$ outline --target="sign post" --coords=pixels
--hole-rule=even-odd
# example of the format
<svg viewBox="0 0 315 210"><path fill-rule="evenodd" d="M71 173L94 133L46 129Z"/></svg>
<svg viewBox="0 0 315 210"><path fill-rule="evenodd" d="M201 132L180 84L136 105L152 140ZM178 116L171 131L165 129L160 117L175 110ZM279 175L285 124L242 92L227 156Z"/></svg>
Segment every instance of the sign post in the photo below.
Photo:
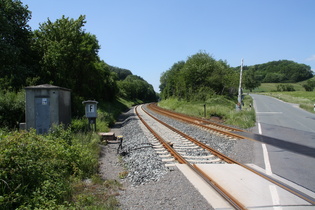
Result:
<svg viewBox="0 0 315 210"><path fill-rule="evenodd" d="M89 124L89 128L91 131L91 127L94 125L94 131L96 131L96 126L97 110L97 106L98 102L93 100L87 100L89 101L84 101L81 103L85 105L85 115L88 119Z"/></svg>
<svg viewBox="0 0 315 210"><path fill-rule="evenodd" d="M238 102L236 106L236 108L239 112L242 108L242 89L241 87L242 79L243 63L243 58L241 61L240 77L239 85L238 94Z"/></svg>

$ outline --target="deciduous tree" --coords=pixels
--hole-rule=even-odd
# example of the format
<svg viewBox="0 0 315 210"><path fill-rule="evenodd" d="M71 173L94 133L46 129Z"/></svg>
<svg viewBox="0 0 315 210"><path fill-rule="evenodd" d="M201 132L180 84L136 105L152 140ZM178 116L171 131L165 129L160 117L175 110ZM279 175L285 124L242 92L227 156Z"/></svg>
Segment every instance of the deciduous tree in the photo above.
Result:
<svg viewBox="0 0 315 210"><path fill-rule="evenodd" d="M19 90L26 82L26 78L32 75L31 66L33 65L31 57L32 54L30 49L31 41L31 29L27 23L31 17L31 13L28 9L28 7L23 5L21 1L17 0L0 0L0 76L0 88L5 89Z"/></svg>

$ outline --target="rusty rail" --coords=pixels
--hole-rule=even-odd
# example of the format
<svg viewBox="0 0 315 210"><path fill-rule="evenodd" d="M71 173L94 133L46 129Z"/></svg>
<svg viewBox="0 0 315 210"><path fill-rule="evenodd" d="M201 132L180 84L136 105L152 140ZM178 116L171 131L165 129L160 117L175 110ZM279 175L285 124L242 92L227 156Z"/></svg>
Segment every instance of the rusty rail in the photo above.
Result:
<svg viewBox="0 0 315 210"><path fill-rule="evenodd" d="M275 180L271 177L267 175L261 173L257 171L246 165L240 163L228 157L221 153L206 145L183 133L163 122L144 110L147 114L148 114L153 118L175 132L192 141L196 144L205 149L209 151L215 155L228 163L236 164L250 171L263 178L280 187L297 196L313 205L315 205L315 200L312 198L299 191L293 189L289 187L285 184ZM173 116L177 113L172 112L171 116ZM226 132L222 131L220 132L226 135L230 135L224 133ZM242 139L247 138L242 136L241 136ZM253 140L255 139L251 139L249 140ZM191 123L191 122L192 121L188 122ZM149 106L151 105L150 103Z"/></svg>
<svg viewBox="0 0 315 210"><path fill-rule="evenodd" d="M139 114L137 110L138 106L135 109L137 115L141 121L148 129L161 143L167 151L169 151L172 156L181 164L185 164L201 177L212 187L226 200L236 209L241 210L243 210L248 209L229 193L225 190L217 183L213 180L200 169L195 165L190 164L190 163L172 148L166 141L149 126L143 119ZM145 113L156 120L158 119L155 118L144 110L143 110ZM165 125L165 122L161 124ZM160 123L161 121L158 120Z"/></svg>
<svg viewBox="0 0 315 210"><path fill-rule="evenodd" d="M148 107L152 110L160 114L173 118L177 119L190 124L193 124L200 127L211 130L218 133L238 139L244 139L244 137L240 135L233 133L229 132L232 131L244 132L244 131L239 129L230 127L223 125L214 123L209 121L194 117L185 115L180 113L177 113L157 107L155 103L152 104L149 104ZM223 130L212 127L206 126L209 125L222 128Z"/></svg>

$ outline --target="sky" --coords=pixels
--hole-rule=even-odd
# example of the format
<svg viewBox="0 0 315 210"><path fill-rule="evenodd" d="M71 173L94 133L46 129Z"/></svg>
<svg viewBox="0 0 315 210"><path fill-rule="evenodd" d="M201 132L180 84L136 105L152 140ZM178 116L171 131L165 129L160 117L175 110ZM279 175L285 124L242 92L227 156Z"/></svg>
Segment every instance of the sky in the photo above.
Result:
<svg viewBox="0 0 315 210"><path fill-rule="evenodd" d="M188 57L200 52L206 52L217 60L224 60L232 67L240 66L243 58L245 65L252 65L285 59L308 65L315 71L315 0L309 0L88 0L21 0L24 5L28 5L28 9L32 12L32 18L28 23L33 30L38 29L40 24L48 20L55 21L63 16L76 19L81 15L85 15L87 23L84 27L85 31L95 35L101 47L99 51L99 57L110 65L130 70L133 74L141 77L154 86L155 92L159 92L160 78L161 74L171 68L173 64L179 61L186 61Z"/></svg>

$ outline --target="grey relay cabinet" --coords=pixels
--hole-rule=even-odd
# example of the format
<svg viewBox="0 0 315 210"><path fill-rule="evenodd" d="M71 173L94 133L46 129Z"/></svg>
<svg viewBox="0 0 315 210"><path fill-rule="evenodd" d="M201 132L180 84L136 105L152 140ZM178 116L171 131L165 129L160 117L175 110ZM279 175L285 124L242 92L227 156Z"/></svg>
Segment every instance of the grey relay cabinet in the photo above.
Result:
<svg viewBox="0 0 315 210"><path fill-rule="evenodd" d="M47 133L53 124L63 124L67 125L71 123L71 91L68 89L60 87L47 84L35 86L29 86L25 88L26 92L26 129L35 128L37 133L40 134Z"/></svg>
<svg viewBox="0 0 315 210"><path fill-rule="evenodd" d="M97 110L97 106L98 102L94 100L87 100L89 101L84 101L81 103L85 105L85 116L88 118L89 126L90 131L93 124L94 125L94 129L96 132L96 126Z"/></svg>

